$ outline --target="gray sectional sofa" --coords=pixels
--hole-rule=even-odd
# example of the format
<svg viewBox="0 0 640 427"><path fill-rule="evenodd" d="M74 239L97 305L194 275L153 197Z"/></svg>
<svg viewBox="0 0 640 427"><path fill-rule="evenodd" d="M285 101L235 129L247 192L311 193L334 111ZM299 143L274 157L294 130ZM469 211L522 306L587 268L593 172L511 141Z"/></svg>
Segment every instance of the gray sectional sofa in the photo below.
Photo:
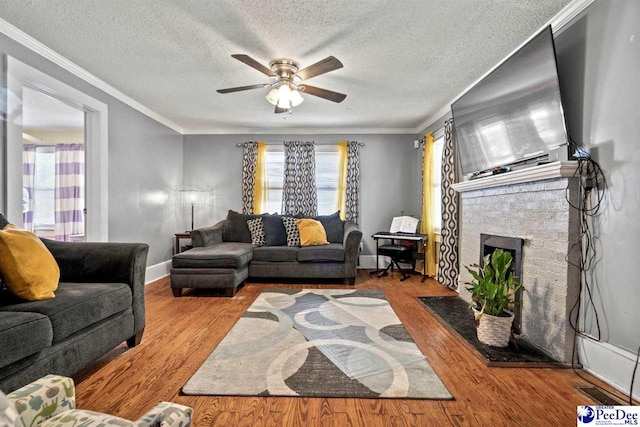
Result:
<svg viewBox="0 0 640 427"><path fill-rule="evenodd" d="M337 214L325 216L312 217L321 222L325 228L329 244L317 246L287 246L286 234L283 238L284 228L279 228L282 223L280 215L262 215L266 237L266 245L258 247L251 243L251 235L246 221L259 215L245 215L230 211L227 219L222 221L211 227L198 229L191 232L193 248L174 256L172 261L171 284L174 296L180 296L183 288L224 289L227 296L233 296L239 287L247 278L328 279L342 279L353 285L355 281L358 255L362 234L355 223L348 221L341 221Z"/></svg>
<svg viewBox="0 0 640 427"><path fill-rule="evenodd" d="M0 291L0 389L9 392L49 374L71 376L125 340L131 348L140 342L145 325L144 285L148 246L144 244L59 242L42 239L58 263L61 276L55 298L41 301L22 301L4 289Z"/></svg>

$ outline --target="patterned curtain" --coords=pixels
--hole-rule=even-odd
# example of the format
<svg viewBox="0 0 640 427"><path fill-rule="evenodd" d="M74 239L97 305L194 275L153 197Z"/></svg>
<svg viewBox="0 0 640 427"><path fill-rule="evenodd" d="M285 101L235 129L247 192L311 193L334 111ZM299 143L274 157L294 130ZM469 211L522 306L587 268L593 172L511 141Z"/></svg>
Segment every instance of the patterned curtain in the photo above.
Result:
<svg viewBox="0 0 640 427"><path fill-rule="evenodd" d="M258 156L258 142L245 142L243 145L242 179L242 213L247 214L252 214L254 210L255 175Z"/></svg>
<svg viewBox="0 0 640 427"><path fill-rule="evenodd" d="M346 194L346 212L345 219L358 223L359 216L360 196L360 175L359 152L359 146L357 141L350 141L347 145L348 156L347 161Z"/></svg>
<svg viewBox="0 0 640 427"><path fill-rule="evenodd" d="M313 142L292 141L284 143L285 159L283 192L282 199L282 214L301 214L311 216L317 215L317 195L315 179L315 151Z"/></svg>
<svg viewBox="0 0 640 427"><path fill-rule="evenodd" d="M36 144L23 144L23 197L23 226L25 230L33 231L33 206L34 190Z"/></svg>
<svg viewBox="0 0 640 427"><path fill-rule="evenodd" d="M72 236L84 236L84 168L85 160L83 144L56 144L55 149L55 193L54 197L55 215L55 240L70 241Z"/></svg>
<svg viewBox="0 0 640 427"><path fill-rule="evenodd" d="M437 276L437 280L442 284L455 290L458 286L457 280L459 271L458 260L458 198L457 194L451 186L455 181L456 177L455 162L455 153L452 132L452 120L445 121L445 140L443 149L442 168L442 220L441 241Z"/></svg>

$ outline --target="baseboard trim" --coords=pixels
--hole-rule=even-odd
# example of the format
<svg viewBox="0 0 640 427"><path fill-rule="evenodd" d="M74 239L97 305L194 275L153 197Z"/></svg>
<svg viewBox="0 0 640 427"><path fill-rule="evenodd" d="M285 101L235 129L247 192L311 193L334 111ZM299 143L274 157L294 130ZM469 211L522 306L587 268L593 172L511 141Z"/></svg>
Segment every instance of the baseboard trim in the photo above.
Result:
<svg viewBox="0 0 640 427"><path fill-rule="evenodd" d="M578 342L578 348L579 360L585 371L608 384L628 396L630 387L630 382L636 359L636 355L630 352L607 343L594 341L587 338L579 337ZM640 401L640 376L637 372L634 384L634 391L633 398Z"/></svg>
<svg viewBox="0 0 640 427"><path fill-rule="evenodd" d="M358 269L377 269L376 262L376 255L360 255ZM386 266L389 261L388 257L380 256L380 266Z"/></svg>
<svg viewBox="0 0 640 427"><path fill-rule="evenodd" d="M157 264L146 267L145 285L167 276L170 274L171 264L171 260L167 260Z"/></svg>

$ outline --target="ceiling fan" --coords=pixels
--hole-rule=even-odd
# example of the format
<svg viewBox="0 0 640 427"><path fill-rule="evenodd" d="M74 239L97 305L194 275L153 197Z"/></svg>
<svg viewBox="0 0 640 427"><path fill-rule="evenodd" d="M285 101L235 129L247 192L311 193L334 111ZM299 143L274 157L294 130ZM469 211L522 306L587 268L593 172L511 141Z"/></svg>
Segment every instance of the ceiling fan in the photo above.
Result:
<svg viewBox="0 0 640 427"><path fill-rule="evenodd" d="M274 78L275 82L216 90L222 94L268 87L272 88L265 98L269 102L275 106L275 113L290 112L292 107L297 106L304 101L300 92L326 99L338 103L342 102L346 98L345 94L340 93L316 87L303 83L308 79L342 68L343 64L336 57L330 56L318 62L303 69L299 69L299 64L291 59L281 58L271 61L268 68L247 55L237 54L231 56L236 59L270 77Z"/></svg>

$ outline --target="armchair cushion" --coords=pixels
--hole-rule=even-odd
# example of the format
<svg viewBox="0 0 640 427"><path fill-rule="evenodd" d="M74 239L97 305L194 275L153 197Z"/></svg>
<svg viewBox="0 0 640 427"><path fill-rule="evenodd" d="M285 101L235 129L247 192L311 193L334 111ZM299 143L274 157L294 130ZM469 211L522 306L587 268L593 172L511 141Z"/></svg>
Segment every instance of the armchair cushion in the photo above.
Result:
<svg viewBox="0 0 640 427"><path fill-rule="evenodd" d="M60 414L63 415L67 411L75 409L75 391L73 379L54 375L48 375L7 395L7 399L11 402L16 409L18 413L23 426L34 426L43 425L45 421Z"/></svg>
<svg viewBox="0 0 640 427"><path fill-rule="evenodd" d="M313 262L324 261L343 262L345 259L345 253L343 245L339 243L333 243L325 245L301 247L298 252L298 262Z"/></svg>
<svg viewBox="0 0 640 427"><path fill-rule="evenodd" d="M76 332L132 307L132 292L126 284L120 283L61 283L58 289L56 298L48 301L42 301L22 302L16 299L13 301L9 300L1 303L3 312L21 312L38 313L47 317L51 323L53 331L53 343L59 342Z"/></svg>
<svg viewBox="0 0 640 427"><path fill-rule="evenodd" d="M2 343L2 351L0 351L0 366L5 366L38 352L52 344L53 335L52 326L48 318L42 314L23 312L6 312L0 311L0 343Z"/></svg>

